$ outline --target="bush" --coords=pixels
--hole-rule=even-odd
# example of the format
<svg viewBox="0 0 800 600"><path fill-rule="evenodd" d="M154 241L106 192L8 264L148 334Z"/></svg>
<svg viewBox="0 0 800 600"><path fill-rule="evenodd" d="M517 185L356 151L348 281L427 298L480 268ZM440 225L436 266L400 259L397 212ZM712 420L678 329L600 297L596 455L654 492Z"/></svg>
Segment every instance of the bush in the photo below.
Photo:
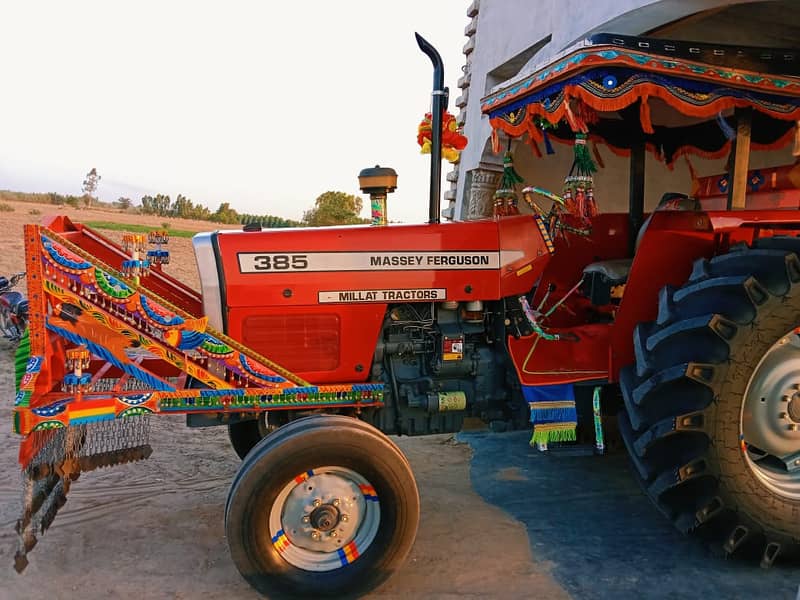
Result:
<svg viewBox="0 0 800 600"><path fill-rule="evenodd" d="M34 209L36 208L29 210L29 215L41 215L41 211L38 209Z"/></svg>
<svg viewBox="0 0 800 600"><path fill-rule="evenodd" d="M0 203L0 212L14 212L15 208L9 204L7 203Z"/></svg>
<svg viewBox="0 0 800 600"><path fill-rule="evenodd" d="M170 222L163 222L162 221L161 226L164 230L168 230L169 229L171 225Z"/></svg>

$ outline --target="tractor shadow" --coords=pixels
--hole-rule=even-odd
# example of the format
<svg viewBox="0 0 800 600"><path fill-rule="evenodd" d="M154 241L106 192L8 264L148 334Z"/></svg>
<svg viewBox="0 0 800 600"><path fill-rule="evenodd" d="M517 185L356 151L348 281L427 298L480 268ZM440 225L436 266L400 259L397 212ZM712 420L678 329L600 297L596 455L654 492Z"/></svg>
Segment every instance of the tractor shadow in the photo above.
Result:
<svg viewBox="0 0 800 600"><path fill-rule="evenodd" d="M603 456L539 453L528 445L530 432L505 433L461 433L457 439L472 446L471 479L473 487L484 499L509 513L526 527L534 561L548 561L555 579L575 598L617 599L622 598L725 598L794 599L798 593L800 570L796 565L777 565L766 571L756 564L715 556L699 541L681 535L651 504L636 483L624 452Z"/></svg>

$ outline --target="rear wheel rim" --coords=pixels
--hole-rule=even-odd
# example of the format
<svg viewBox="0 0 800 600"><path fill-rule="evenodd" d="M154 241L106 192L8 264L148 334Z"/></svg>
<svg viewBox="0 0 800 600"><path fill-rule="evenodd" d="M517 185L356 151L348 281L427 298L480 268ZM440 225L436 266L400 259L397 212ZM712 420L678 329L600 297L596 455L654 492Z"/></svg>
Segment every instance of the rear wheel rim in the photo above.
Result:
<svg viewBox="0 0 800 600"><path fill-rule="evenodd" d="M270 510L269 519L269 533L273 546L287 562L300 569L317 572L332 571L354 562L374 541L380 525L380 505L377 494L368 480L353 470L337 466L324 466L301 473L282 488Z"/></svg>
<svg viewBox="0 0 800 600"><path fill-rule="evenodd" d="M740 445L745 461L753 474L764 486L781 497L795 501L800 500L800 335L793 329L783 336L767 350L754 370L746 387L740 415Z"/></svg>

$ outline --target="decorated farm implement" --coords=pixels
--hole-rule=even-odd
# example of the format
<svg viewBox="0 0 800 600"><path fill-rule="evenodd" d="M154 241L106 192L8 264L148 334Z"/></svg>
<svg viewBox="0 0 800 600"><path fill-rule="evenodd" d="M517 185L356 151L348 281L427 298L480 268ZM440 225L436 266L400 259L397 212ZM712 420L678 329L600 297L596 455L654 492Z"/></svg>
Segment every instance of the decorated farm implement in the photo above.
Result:
<svg viewBox="0 0 800 600"><path fill-rule="evenodd" d="M510 88L494 92L483 101L498 146L524 136L534 150L557 140L575 147L573 167L560 194L522 185L509 153L491 219L439 223L441 132L447 103L439 55L425 40L417 40L435 66L431 116L425 122L433 166L428 224L206 233L193 239L203 296L164 273L166 235L126 236L123 247L62 216L24 230L30 325L18 351L14 428L22 437L19 457L25 485L17 568L22 570L39 534L49 527L81 472L148 457L148 420L159 414L185 413L189 426L226 425L241 462L225 507L226 536L235 565L257 590L319 595L370 590L395 572L413 545L419 517L419 497L409 463L386 435L459 432L466 417L523 425L533 421L533 443L542 449L586 438L602 449L602 424L616 419L643 489L681 531L698 531L727 552L754 553L764 566L797 554L800 535L800 237L800 166L790 164L749 169L750 148L782 149L795 139L800 118L800 79L790 54L600 35ZM731 156L727 173L685 181L687 193L667 193L645 221L644 166L647 151L670 164L680 155ZM599 142L630 158L629 212L599 214L593 188L594 163L587 148ZM377 212L384 210L389 170L376 169L361 187L375 193ZM520 195L533 212L520 213Z"/></svg>

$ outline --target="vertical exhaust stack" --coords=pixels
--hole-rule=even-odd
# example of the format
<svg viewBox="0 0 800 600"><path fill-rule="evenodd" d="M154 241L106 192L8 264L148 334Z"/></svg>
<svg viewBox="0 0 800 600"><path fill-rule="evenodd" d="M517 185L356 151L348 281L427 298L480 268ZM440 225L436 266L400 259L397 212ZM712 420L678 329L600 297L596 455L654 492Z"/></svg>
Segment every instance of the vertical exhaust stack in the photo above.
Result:
<svg viewBox="0 0 800 600"><path fill-rule="evenodd" d="M444 72L442 59L437 50L419 34L415 33L416 40L421 50L430 58L433 65L433 84L431 114L431 161L429 207L429 223L440 223L440 218L441 155L442 151L442 120L443 114L447 109L449 91L444 85Z"/></svg>

